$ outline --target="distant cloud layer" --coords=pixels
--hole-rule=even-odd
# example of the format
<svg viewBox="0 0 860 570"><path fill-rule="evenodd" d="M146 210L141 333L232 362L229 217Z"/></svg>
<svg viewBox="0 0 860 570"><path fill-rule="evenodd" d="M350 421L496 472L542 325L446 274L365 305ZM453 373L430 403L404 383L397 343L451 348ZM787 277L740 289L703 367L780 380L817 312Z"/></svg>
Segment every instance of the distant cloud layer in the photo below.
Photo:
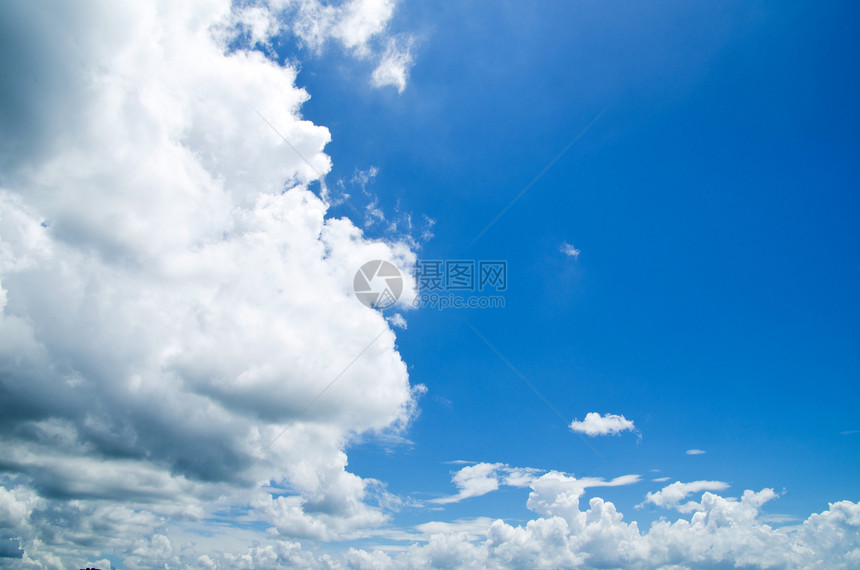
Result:
<svg viewBox="0 0 860 570"><path fill-rule="evenodd" d="M636 522L626 523L613 504L598 497L590 499L586 511L579 510L579 501L585 487L577 480L567 475L550 473L533 481L527 506L541 516L521 525L513 525L500 520L493 521L476 541L473 537L477 530L442 529L400 554L351 550L344 557L356 567L393 568L475 567L492 568L650 568L681 567L855 568L860 557L860 505L846 501L833 504L821 514L812 515L799 526L776 530L762 521L760 515L761 506L775 497L773 490L745 491L740 499L728 499L706 491L701 497L700 506L689 520L681 518L674 522L663 520L653 523L647 533L640 530Z"/></svg>

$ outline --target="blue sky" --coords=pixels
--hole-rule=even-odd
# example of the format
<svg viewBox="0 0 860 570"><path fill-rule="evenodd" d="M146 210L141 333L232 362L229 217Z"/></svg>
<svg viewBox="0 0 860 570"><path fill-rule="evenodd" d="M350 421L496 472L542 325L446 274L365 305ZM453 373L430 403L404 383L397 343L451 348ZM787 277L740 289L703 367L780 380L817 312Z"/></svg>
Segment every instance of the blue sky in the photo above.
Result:
<svg viewBox="0 0 860 570"><path fill-rule="evenodd" d="M107 2L33 4L15 0L0 7L0 458L0 566L13 568L292 567L341 568L852 567L860 555L860 393L860 135L857 6L848 2L723 3L483 2L441 4L422 0ZM362 305L352 291L356 269L380 258L404 271L426 260L502 260L508 265L503 308L409 308L410 281L399 304L380 311Z"/></svg>
<svg viewBox="0 0 860 570"><path fill-rule="evenodd" d="M799 517L839 498L857 499L858 445L857 402L860 259L858 232L857 108L856 39L849 28L857 9L847 4L713 5L666 3L633 9L599 3L522 7L516 4L436 6L416 1L399 6L394 25L414 31L419 38L407 90L378 93L338 67L339 53L305 61L298 80L312 95L304 114L332 129L333 177L348 180L356 169L379 168L370 189L391 213L397 208L434 219L433 236L418 254L426 259L507 259L510 283L504 310L414 311L397 341L413 379L430 388L409 437L416 445L390 454L366 445L350 451L350 465L358 473L385 479L397 493L449 493L450 486L443 462L458 459L509 463L604 477L656 469L673 480L719 479L740 488L774 487L785 494L768 508ZM633 418L642 435L593 439L594 453L469 329L468 322L480 331L570 420L593 410ZM467 244L597 115L598 121L472 248ZM520 497L489 497L474 509L500 516L523 505ZM646 482L618 491L617 503L630 507L661 484ZM565 240L583 252L576 260L558 252ZM648 520L661 513L626 509L627 516ZM691 447L707 450L706 455L686 456ZM452 516L474 514L466 505Z"/></svg>

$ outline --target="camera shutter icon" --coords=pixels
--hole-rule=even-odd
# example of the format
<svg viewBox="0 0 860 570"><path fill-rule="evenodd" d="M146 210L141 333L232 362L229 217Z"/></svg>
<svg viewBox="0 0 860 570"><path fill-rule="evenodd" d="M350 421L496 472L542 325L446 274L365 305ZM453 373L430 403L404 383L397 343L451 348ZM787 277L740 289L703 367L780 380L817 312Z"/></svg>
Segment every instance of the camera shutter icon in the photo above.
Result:
<svg viewBox="0 0 860 570"><path fill-rule="evenodd" d="M353 285L355 296L362 304L374 309L385 309L395 304L403 291L403 278L398 268L390 262L382 260L373 260L362 265L355 274Z"/></svg>

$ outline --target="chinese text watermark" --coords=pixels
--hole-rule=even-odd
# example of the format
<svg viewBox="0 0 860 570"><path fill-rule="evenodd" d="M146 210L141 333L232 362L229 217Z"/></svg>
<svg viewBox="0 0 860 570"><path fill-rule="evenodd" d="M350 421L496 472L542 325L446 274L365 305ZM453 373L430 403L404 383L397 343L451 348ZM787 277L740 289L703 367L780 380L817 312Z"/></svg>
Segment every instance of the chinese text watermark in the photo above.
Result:
<svg viewBox="0 0 860 570"><path fill-rule="evenodd" d="M501 308L505 307L505 298L501 294L508 289L508 261L467 259L443 260L418 260L411 271L416 289L416 294L411 304L417 308L429 308L439 310ZM404 276L392 262L381 260L371 260L362 265L354 276L353 289L357 299L368 307L383 310L396 304L404 290Z"/></svg>

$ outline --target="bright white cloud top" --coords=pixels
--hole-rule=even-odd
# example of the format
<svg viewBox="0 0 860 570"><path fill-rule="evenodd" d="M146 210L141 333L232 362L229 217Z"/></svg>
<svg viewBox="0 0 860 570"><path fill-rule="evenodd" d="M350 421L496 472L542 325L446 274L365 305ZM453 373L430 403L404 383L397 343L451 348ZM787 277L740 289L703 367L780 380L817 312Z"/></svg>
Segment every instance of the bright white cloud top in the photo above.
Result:
<svg viewBox="0 0 860 570"><path fill-rule="evenodd" d="M572 421L569 427L573 431L593 437L605 435L617 435L625 431L633 431L635 428L633 421L626 419L623 415L609 414L602 415L596 412L589 412L582 421L576 420Z"/></svg>

